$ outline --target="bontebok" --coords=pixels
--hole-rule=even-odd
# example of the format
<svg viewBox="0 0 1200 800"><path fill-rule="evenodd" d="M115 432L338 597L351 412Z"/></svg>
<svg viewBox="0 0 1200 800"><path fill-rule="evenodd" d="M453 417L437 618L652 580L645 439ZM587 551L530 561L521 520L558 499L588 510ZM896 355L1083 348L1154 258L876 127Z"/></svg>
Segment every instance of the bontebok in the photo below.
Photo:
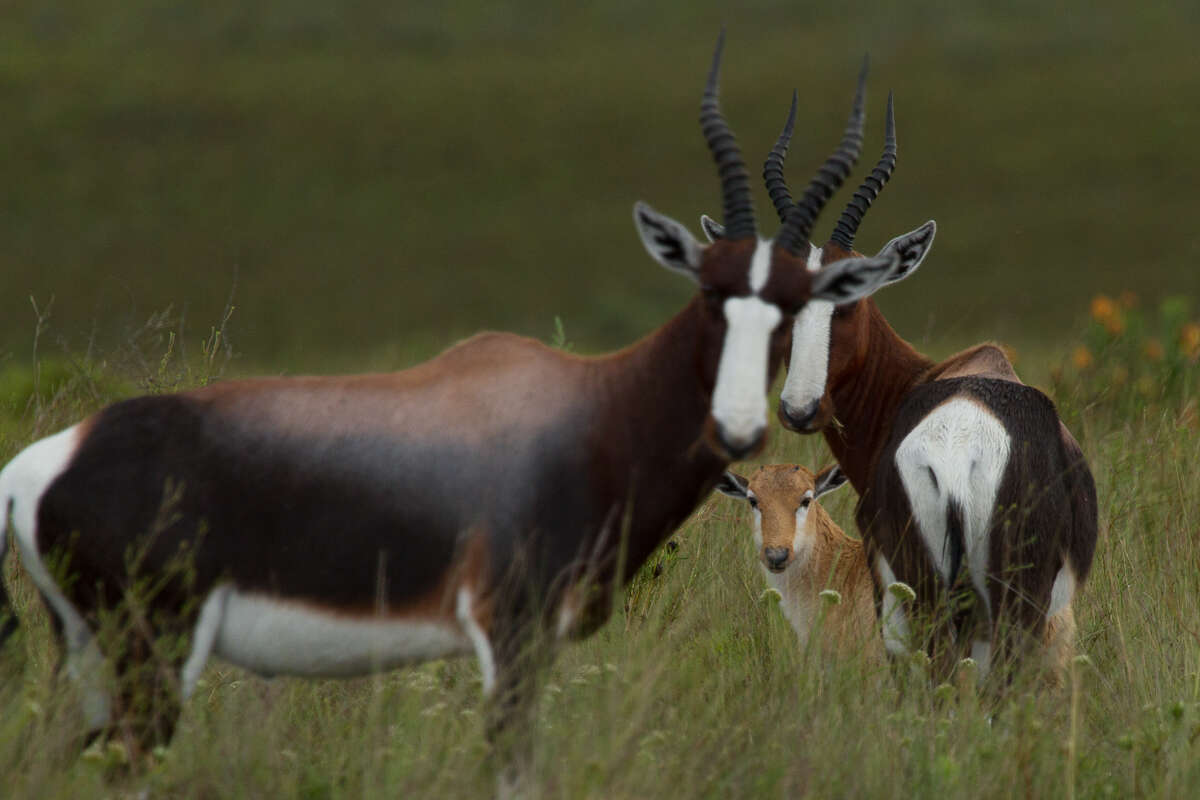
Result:
<svg viewBox="0 0 1200 800"><path fill-rule="evenodd" d="M513 334L483 333L416 367L394 374L231 381L183 393L126 400L25 449L0 474L0 498L30 575L52 611L66 651L65 671L82 684L90 727L116 726L142 747L170 737L177 711L212 653L263 674L348 676L448 654L476 653L489 699L488 735L502 746L507 779L522 772L530 757L529 735L499 735L527 721L533 681L554 640L587 634L605 619L613 593L713 488L729 462L762 446L767 423L767 388L783 355L794 315L811 297L842 304L862 296L894 267L895 256L849 260L810 273L789 249L758 239L745 164L718 104L719 42L702 102L701 124L721 177L726 238L703 246L680 224L638 203L635 224L652 257L700 285L698 294L669 322L623 352L592 358L575 357ZM146 613L131 625L115 659L118 676L135 676L163 635L181 636L187 648L159 653L175 676L147 707L130 700L139 682L123 679L114 698L99 678L103 657L94 634L103 610L118 610L137 589L148 589ZM47 565L50 554L60 554L54 575ZM795 238L789 221L779 238Z"/></svg>

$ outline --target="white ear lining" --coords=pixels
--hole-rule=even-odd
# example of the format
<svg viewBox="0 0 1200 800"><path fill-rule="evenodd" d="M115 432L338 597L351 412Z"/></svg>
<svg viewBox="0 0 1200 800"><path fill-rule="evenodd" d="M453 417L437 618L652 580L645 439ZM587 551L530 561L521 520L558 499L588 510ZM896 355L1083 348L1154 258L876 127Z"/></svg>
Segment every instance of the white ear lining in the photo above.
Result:
<svg viewBox="0 0 1200 800"><path fill-rule="evenodd" d="M704 248L682 224L658 212L645 203L639 202L634 205L633 213L635 225L645 248L654 259L667 268L687 275L695 280L697 271L700 265Z"/></svg>

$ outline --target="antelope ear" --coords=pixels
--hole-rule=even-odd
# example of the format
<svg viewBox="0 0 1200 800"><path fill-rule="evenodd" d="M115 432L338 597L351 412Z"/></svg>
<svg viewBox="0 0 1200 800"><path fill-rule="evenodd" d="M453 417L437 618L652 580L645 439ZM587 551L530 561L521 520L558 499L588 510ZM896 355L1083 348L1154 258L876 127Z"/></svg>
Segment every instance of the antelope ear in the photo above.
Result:
<svg viewBox="0 0 1200 800"><path fill-rule="evenodd" d="M899 256L899 263L885 281L885 285L894 283L906 278L916 271L930 248L936 232L936 222L930 220L915 230L897 237L886 244L877 255L881 256L893 252Z"/></svg>
<svg viewBox="0 0 1200 800"><path fill-rule="evenodd" d="M744 499L748 499L748 479L730 471L726 471L716 485L716 490L724 494L735 498Z"/></svg>
<svg viewBox="0 0 1200 800"><path fill-rule="evenodd" d="M888 250L874 257L851 257L834 262L811 274L811 299L830 301L836 305L851 303L868 296L884 285L899 263L899 253L895 250Z"/></svg>
<svg viewBox="0 0 1200 800"><path fill-rule="evenodd" d="M725 227L704 213L700 219L701 226L703 231L710 243L720 240L725 238Z"/></svg>
<svg viewBox="0 0 1200 800"><path fill-rule="evenodd" d="M637 202L633 211L634 220L643 244L654 259L667 268L687 275L694 280L698 280L698 273L704 248L682 224L659 213L645 203Z"/></svg>
<svg viewBox="0 0 1200 800"><path fill-rule="evenodd" d="M814 498L818 498L845 485L849 480L838 464L834 463L819 472L815 477Z"/></svg>

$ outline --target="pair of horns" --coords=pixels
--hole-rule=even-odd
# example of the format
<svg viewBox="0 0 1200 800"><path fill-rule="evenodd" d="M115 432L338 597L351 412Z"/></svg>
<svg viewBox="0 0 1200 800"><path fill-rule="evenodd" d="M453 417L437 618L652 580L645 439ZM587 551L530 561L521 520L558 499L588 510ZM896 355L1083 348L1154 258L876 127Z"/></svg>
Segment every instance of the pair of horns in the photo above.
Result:
<svg viewBox="0 0 1200 800"><path fill-rule="evenodd" d="M864 58L857 85L853 106L840 145L819 169L798 202L793 201L783 174L783 165L795 124L798 96L795 91L784 128L763 167L763 176L768 192L783 225L775 240L777 245L796 256L805 248L818 214L847 177L859 157L863 140L865 82L869 63ZM718 76L724 37L723 29L718 39L701 107L701 124L707 142L717 164L722 186L725 238L732 240L753 237L756 233L747 172L734 136L720 111L718 101ZM897 154L893 102L889 92L884 153L870 174L857 190L838 221L831 239L845 250L850 251L861 219L890 177L895 167Z"/></svg>

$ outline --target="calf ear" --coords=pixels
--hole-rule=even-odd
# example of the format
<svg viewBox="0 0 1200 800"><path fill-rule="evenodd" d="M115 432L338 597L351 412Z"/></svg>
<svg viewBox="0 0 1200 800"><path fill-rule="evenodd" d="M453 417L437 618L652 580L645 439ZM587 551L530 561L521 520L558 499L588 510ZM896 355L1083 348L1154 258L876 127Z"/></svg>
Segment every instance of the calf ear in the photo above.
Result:
<svg viewBox="0 0 1200 800"><path fill-rule="evenodd" d="M885 285L897 282L911 275L919 266L930 248L936 232L936 223L931 220L913 231L894 238L881 249L878 256L883 256L890 252L895 252L899 258L899 263L885 281Z"/></svg>
<svg viewBox="0 0 1200 800"><path fill-rule="evenodd" d="M837 489L847 483L848 479L837 463L834 463L819 472L815 477L814 497L818 498L825 494Z"/></svg>
<svg viewBox="0 0 1200 800"><path fill-rule="evenodd" d="M662 265L697 280L703 251L703 247L682 224L659 213L645 203L637 202L633 211L634 221L642 241L650 255Z"/></svg>
<svg viewBox="0 0 1200 800"><path fill-rule="evenodd" d="M717 491L732 497L743 499L748 499L748 479L730 471L726 471L722 476L715 487Z"/></svg>
<svg viewBox="0 0 1200 800"><path fill-rule="evenodd" d="M704 213L700 219L702 229L709 242L714 242L725 238L725 227Z"/></svg>

